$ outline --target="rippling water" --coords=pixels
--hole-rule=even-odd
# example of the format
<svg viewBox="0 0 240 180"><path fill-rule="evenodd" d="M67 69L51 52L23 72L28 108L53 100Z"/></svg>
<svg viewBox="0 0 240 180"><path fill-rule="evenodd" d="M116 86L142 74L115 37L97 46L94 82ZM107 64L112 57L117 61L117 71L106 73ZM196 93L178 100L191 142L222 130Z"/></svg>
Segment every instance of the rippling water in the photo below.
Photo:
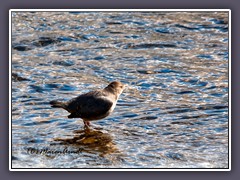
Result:
<svg viewBox="0 0 240 180"><path fill-rule="evenodd" d="M12 168L19 168L228 168L228 39L228 12L12 12ZM61 109L52 109L48 102L55 99L68 100L91 90L105 87L112 80L117 80L129 85L121 96L113 113L105 119L93 122L95 131L86 133L81 131L84 123L79 119L67 119L68 113ZM66 152L59 155L56 151Z"/></svg>

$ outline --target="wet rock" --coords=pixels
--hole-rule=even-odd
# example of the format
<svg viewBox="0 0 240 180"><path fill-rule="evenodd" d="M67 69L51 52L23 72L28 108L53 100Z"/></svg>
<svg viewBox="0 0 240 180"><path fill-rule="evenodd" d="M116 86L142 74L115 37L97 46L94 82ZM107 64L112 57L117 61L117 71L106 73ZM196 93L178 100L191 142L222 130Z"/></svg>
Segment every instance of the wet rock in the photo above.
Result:
<svg viewBox="0 0 240 180"><path fill-rule="evenodd" d="M185 125L194 125L194 123L186 121L174 121L176 122L171 122L171 124Z"/></svg>
<svg viewBox="0 0 240 180"><path fill-rule="evenodd" d="M17 50L18 51L27 51L33 49L27 45L15 45L14 47L13 45L13 49Z"/></svg>
<svg viewBox="0 0 240 180"><path fill-rule="evenodd" d="M41 47L47 46L51 44L60 42L61 41L55 38L49 37L40 37L39 39L34 42L33 43L34 46Z"/></svg>
<svg viewBox="0 0 240 180"><path fill-rule="evenodd" d="M154 120L158 118L157 116L147 116L139 118L139 120Z"/></svg>
<svg viewBox="0 0 240 180"><path fill-rule="evenodd" d="M36 47L44 47L49 45L52 44L61 42L62 41L58 38L52 37L40 37L39 39L27 40L21 40L20 42L16 43L14 43L12 47L14 47L12 48L18 51L26 51L34 49Z"/></svg>
<svg viewBox="0 0 240 180"><path fill-rule="evenodd" d="M66 139L62 139L58 138L54 140L56 141L60 141L64 144L76 144L80 145L95 146L106 145L112 141L112 139L110 135L97 130L92 130L88 129L86 130L82 130L76 131L74 132L79 134L74 137L74 138Z"/></svg>
<svg viewBox="0 0 240 180"><path fill-rule="evenodd" d="M11 159L14 160L18 160L20 159L14 156L12 156Z"/></svg>
<svg viewBox="0 0 240 180"><path fill-rule="evenodd" d="M196 92L193 91L179 91L181 92L176 92L176 94L192 94Z"/></svg>
<svg viewBox="0 0 240 180"><path fill-rule="evenodd" d="M177 153L169 152L165 154L165 156L173 160L185 160L185 158L183 154Z"/></svg>
<svg viewBox="0 0 240 180"><path fill-rule="evenodd" d="M55 65L66 66L70 66L74 65L74 62L67 60L63 61L56 61L52 63Z"/></svg>
<svg viewBox="0 0 240 180"><path fill-rule="evenodd" d="M111 25L122 25L124 23L120 22L105 22L106 24Z"/></svg>
<svg viewBox="0 0 240 180"><path fill-rule="evenodd" d="M132 44L128 44L125 48L139 49L143 49L156 48L174 48L178 47L174 44L162 44L158 43L160 44L156 43L157 44L153 43L146 43L142 44L135 44L137 45Z"/></svg>
<svg viewBox="0 0 240 180"><path fill-rule="evenodd" d="M12 80L15 81L30 81L28 79L21 77L16 73L12 73Z"/></svg>
<svg viewBox="0 0 240 180"><path fill-rule="evenodd" d="M82 151L86 151L88 152L90 151L99 152L100 157L101 156L103 156L107 154L115 153L119 153L119 150L117 149L112 141L112 137L107 133L104 133L98 130L94 130L86 129L88 130L83 130L73 131L78 134L76 135L72 138L63 139L61 138L55 138L54 141L58 141L63 145L72 145L77 146L82 148Z"/></svg>
<svg viewBox="0 0 240 180"><path fill-rule="evenodd" d="M138 73L143 74L156 74L156 72L149 70L137 70Z"/></svg>

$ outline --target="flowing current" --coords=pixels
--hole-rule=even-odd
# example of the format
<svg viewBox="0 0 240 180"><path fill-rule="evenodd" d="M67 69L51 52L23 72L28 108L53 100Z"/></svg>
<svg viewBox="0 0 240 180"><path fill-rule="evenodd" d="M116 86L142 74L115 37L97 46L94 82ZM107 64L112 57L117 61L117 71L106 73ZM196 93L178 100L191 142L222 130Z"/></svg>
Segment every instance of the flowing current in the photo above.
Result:
<svg viewBox="0 0 240 180"><path fill-rule="evenodd" d="M229 97L228 92L229 88L229 51L228 47L229 39L228 12L12 12L11 32L12 44L11 60L12 76L12 113L11 118L12 168L228 168L229 148L229 122L228 113ZM128 85L121 95L114 111L111 115L104 119L92 122L93 131L87 133L83 131L83 123L81 119L67 119L69 113L61 109L54 109L50 107L49 102L56 99L66 101L88 91L103 88L110 82L116 80Z"/></svg>

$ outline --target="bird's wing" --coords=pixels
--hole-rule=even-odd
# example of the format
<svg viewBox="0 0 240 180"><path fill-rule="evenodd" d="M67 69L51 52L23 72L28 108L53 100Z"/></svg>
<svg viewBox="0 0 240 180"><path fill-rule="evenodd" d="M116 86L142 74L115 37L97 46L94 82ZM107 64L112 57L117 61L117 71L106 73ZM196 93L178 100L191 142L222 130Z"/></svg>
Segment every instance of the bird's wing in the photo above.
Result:
<svg viewBox="0 0 240 180"><path fill-rule="evenodd" d="M98 117L102 115L103 114L107 113L114 103L104 97L101 91L93 91L86 94L78 96L77 98L71 100L68 105L69 112L76 114L77 114L78 117L90 119L94 119L94 117Z"/></svg>

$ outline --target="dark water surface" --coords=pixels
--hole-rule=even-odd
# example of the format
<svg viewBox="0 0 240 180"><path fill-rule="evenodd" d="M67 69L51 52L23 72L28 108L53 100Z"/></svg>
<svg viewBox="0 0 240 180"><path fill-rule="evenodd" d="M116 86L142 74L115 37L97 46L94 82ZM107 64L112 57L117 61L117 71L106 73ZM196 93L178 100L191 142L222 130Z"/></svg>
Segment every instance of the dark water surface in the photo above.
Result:
<svg viewBox="0 0 240 180"><path fill-rule="evenodd" d="M228 12L12 12L12 164L13 168L228 168L228 39ZM109 82L114 80L121 81L129 86L121 96L113 113L108 117L102 120L93 122L95 131L89 132L83 132L83 122L79 119L67 119L68 113L61 109L51 109L49 101L57 99L68 100L80 94L91 90L105 87Z"/></svg>

